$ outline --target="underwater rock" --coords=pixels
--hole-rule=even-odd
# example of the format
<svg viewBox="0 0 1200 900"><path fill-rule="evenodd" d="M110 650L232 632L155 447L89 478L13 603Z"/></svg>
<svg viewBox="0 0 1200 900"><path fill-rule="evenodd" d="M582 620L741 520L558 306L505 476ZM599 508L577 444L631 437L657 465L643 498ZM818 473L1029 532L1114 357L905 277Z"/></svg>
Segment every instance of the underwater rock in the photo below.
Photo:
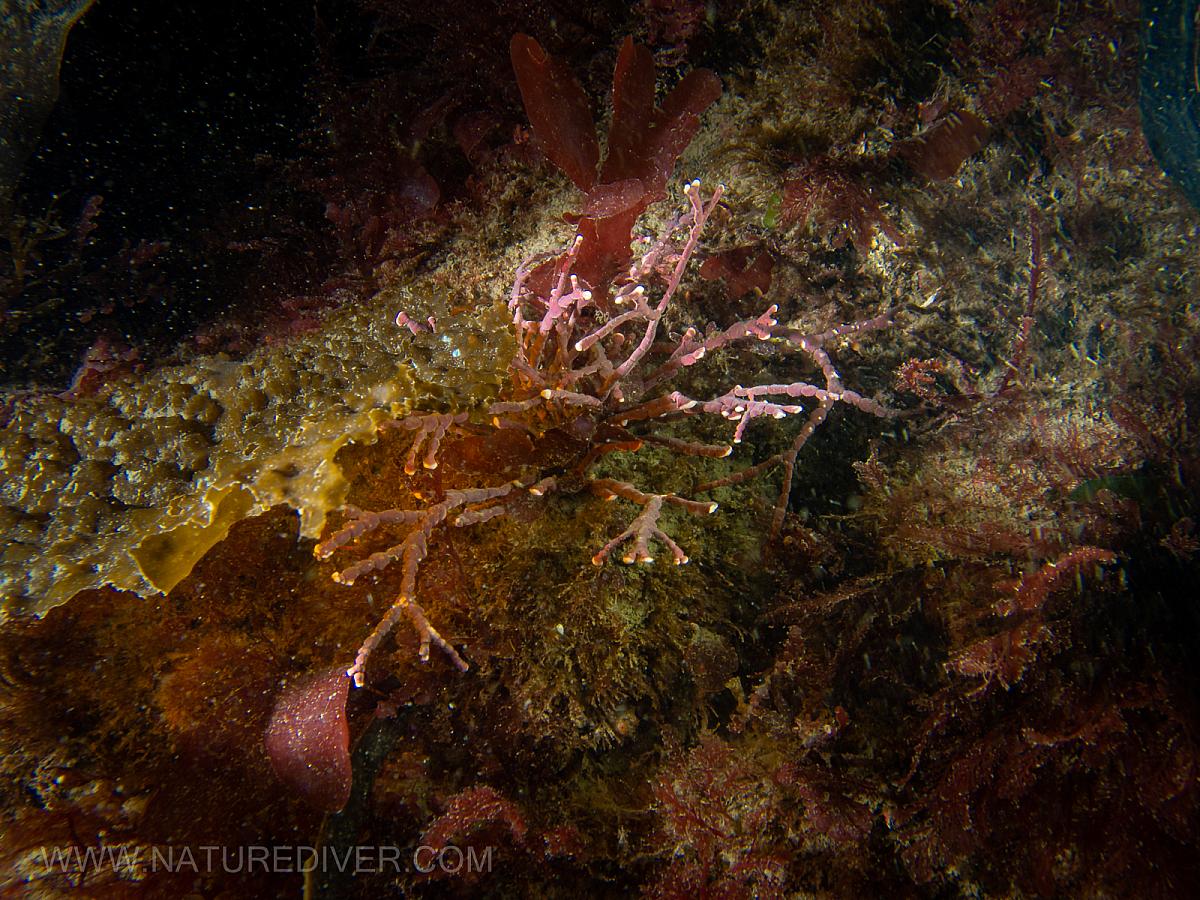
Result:
<svg viewBox="0 0 1200 900"><path fill-rule="evenodd" d="M1197 0L1144 0L1142 7L1143 48L1139 78L1142 125L1147 142L1163 170L1175 180L1194 207L1200 210L1200 92L1196 85L1195 61L1197 49L1196 19Z"/></svg>
<svg viewBox="0 0 1200 900"><path fill-rule="evenodd" d="M58 98L60 65L69 31L91 6L94 0L0 0L0 21L5 25L0 31L0 178L0 228L6 228L11 211L11 200L26 160L40 136L45 121Z"/></svg>

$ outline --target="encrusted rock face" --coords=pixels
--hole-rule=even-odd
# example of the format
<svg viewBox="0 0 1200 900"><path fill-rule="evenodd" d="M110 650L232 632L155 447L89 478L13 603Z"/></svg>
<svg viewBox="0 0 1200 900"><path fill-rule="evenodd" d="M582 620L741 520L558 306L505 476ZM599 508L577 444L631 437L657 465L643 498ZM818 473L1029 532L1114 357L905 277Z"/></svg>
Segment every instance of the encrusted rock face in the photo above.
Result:
<svg viewBox="0 0 1200 900"><path fill-rule="evenodd" d="M368 303L334 312L319 330L234 362L220 355L159 369L92 397L69 401L50 396L15 399L6 427L0 433L0 530L7 538L0 555L0 615L43 613L83 590L109 585L143 594L170 590L236 521L282 503L299 511L303 536L318 536L328 511L342 504L347 487L334 458L347 441L373 441L378 423L414 408L470 408L495 395L511 353L502 301L481 300L472 315L457 315L435 334L414 337L394 325L395 309L423 310L421 298L386 290ZM486 296L503 297L501 288Z"/></svg>
<svg viewBox="0 0 1200 900"><path fill-rule="evenodd" d="M7 227L12 197L28 154L32 151L59 93L59 71L68 33L95 0L52 0L48 2L31 2L27 0L0 0L0 20L5 24L0 36L0 225Z"/></svg>

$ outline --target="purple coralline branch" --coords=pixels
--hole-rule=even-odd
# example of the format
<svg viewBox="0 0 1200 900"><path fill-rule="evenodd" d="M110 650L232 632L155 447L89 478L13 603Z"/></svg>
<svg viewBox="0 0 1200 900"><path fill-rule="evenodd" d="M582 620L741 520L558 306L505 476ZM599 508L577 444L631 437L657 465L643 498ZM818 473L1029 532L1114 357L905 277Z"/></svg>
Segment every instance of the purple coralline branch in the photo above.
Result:
<svg viewBox="0 0 1200 900"><path fill-rule="evenodd" d="M663 436L650 434L642 436L641 440L647 443L665 447L679 454L711 458L724 458L730 455L733 449L730 444L706 444L687 441L669 436Z"/></svg>
<svg viewBox="0 0 1200 900"><path fill-rule="evenodd" d="M526 412L542 404L544 398L540 394L518 401L502 401L491 404L486 410L487 414L495 420L501 417Z"/></svg>
<svg viewBox="0 0 1200 900"><path fill-rule="evenodd" d="M637 284L632 290L622 296L618 295L615 302L619 304L634 303L633 308L611 318L593 332L576 341L574 346L577 352L584 352L603 339L616 332L629 322L639 320L650 320L654 318L654 311L645 300L645 287Z"/></svg>
<svg viewBox="0 0 1200 900"><path fill-rule="evenodd" d="M609 388L629 373L647 353L652 345L657 332L658 325L677 289L687 265L697 245L704 226L716 207L725 188L719 184L707 204L702 201L700 181L694 180L684 189L692 209L685 221L688 226L688 235L659 303L652 310L641 341L630 355L616 369L610 380ZM645 268L648 259L656 261L663 251L659 246L642 258L638 274L649 273ZM660 244L664 246L667 239L665 235Z"/></svg>
<svg viewBox="0 0 1200 900"><path fill-rule="evenodd" d="M544 389L539 396L546 400L556 400L568 405L590 407L597 408L603 406L603 401L591 395L559 389Z"/></svg>
<svg viewBox="0 0 1200 900"><path fill-rule="evenodd" d="M432 333L436 331L436 322L434 316L429 316L424 322L411 318L406 311L402 310L397 314L395 321L397 326L404 327L408 329L411 334L416 335L422 333Z"/></svg>
<svg viewBox="0 0 1200 900"><path fill-rule="evenodd" d="M657 527L663 504L668 503L679 506L694 514L709 515L717 509L717 503L688 500L673 494L646 494L627 483L608 479L598 479L589 483L593 493L605 500L611 500L620 497L643 507L642 511L626 530L610 541L592 557L593 565L601 565L615 548L632 538L634 547L621 558L625 564L653 562L654 557L650 554L649 543L651 539L657 540L672 551L674 564L688 563L689 558L670 536Z"/></svg>
<svg viewBox="0 0 1200 900"><path fill-rule="evenodd" d="M682 407L676 402L673 395L665 395L656 397L632 407L620 410L609 418L614 424L625 425L631 422L644 421L663 418L673 413L681 411Z"/></svg>
<svg viewBox="0 0 1200 900"><path fill-rule="evenodd" d="M391 524L410 524L420 519L423 511L392 509L379 512L365 511L353 506L347 505L342 509L348 520L339 530L314 547L314 557L323 560L329 558L336 550L375 530L381 526ZM334 581L343 582L341 574L334 574Z"/></svg>
<svg viewBox="0 0 1200 900"><path fill-rule="evenodd" d="M429 622L421 606L412 599L401 594L360 647L354 663L347 671L347 675L352 678L356 687L362 687L365 682L365 669L370 655L393 628L402 615L406 615L417 633L419 641L418 657L424 662L428 661L431 642L445 651L457 669L464 672L469 669L469 665Z"/></svg>
<svg viewBox="0 0 1200 900"><path fill-rule="evenodd" d="M801 405L789 405L757 400L750 396L748 390L739 385L722 396L704 402L691 399L678 392L674 392L668 397L678 409L685 412L693 412L697 411L721 415L728 419L738 421L732 440L734 444L741 443L747 423L755 418L766 415L778 419L790 414L794 414L804 411Z"/></svg>
<svg viewBox="0 0 1200 900"><path fill-rule="evenodd" d="M583 240L582 236L577 235L563 260L556 283L544 303L546 310L538 327L539 333L546 334L560 321L569 318L573 307L582 308L592 299L591 291L580 287L577 275L569 274Z"/></svg>
<svg viewBox="0 0 1200 900"><path fill-rule="evenodd" d="M777 535L786 509L797 454L838 402L883 418L894 414L880 403L845 387L827 349L831 341L888 326L886 314L812 334L779 324L775 304L758 315L721 327L683 327L681 336L661 332L704 229L722 196L721 186L706 200L697 181L686 184L687 209L669 222L659 237L642 241L623 275L606 284L590 285L573 269L589 251L584 233L577 234L564 252L539 255L523 262L516 272L508 306L518 346L510 368L511 388L481 412L495 429L519 429L536 441L547 428L569 423L587 443L558 476L488 487L446 491L441 501L421 510L365 511L348 507L346 524L315 548L321 560L377 529L400 524L410 529L403 541L353 563L333 577L343 585L400 561L404 570L399 596L360 649L349 673L360 686L370 654L404 616L418 633L423 661L435 643L464 671L467 665L429 622L416 599L416 578L434 529L446 523L467 528L510 513L511 507L554 491L573 493L586 489L606 500L621 498L642 508L630 525L591 557L600 566L622 545L624 563L650 563L652 541L669 549L676 565L689 558L659 524L664 506L676 506L696 515L712 514L717 503L686 499L675 494L645 492L623 481L589 478L589 470L607 454L638 451L646 442L685 456L727 457L755 418L808 414L789 448L755 466L697 488L701 492L742 482L777 466L785 472L771 527ZM752 341L764 356L804 357L821 374L813 381L737 386L712 399L694 399L668 386L670 381L711 355ZM470 422L469 413L416 413L393 424L416 433L403 468L414 475L419 458L426 469L438 467L437 453L447 432ZM720 415L736 423L730 444L706 444L654 433L659 424L702 413ZM401 313L396 324L416 333L422 326Z"/></svg>
<svg viewBox="0 0 1200 900"><path fill-rule="evenodd" d="M547 388L534 395L518 401L500 401L489 405L485 411L495 428L514 428L531 431L526 425L508 417L528 412L543 405L548 401L556 401L564 406L600 408L604 405L600 399L590 395L558 388Z"/></svg>
<svg viewBox="0 0 1200 900"><path fill-rule="evenodd" d="M741 443L746 424L751 420L763 415L778 419L801 412L805 409L802 405L780 404L758 398L771 395L783 395L794 398L813 398L819 401L819 405L831 405L838 401L846 402L878 417L889 417L893 413L877 401L849 390L834 391L803 382L761 385L748 388L738 385L724 395L707 401L697 401L675 391L668 397L680 411L719 414L738 423L733 438L733 443Z"/></svg>
<svg viewBox="0 0 1200 900"><path fill-rule="evenodd" d="M600 440L594 440L590 448L584 456L573 468L574 472L581 474L589 470L599 459L608 454L618 452L637 452L644 444L643 440L632 435L622 429L618 429L614 431L606 431L608 436Z"/></svg>
<svg viewBox="0 0 1200 900"><path fill-rule="evenodd" d="M689 347L686 334L685 341L680 343L679 365L685 367L693 365L710 353L732 342L750 336L766 342L772 335L772 329L778 324L774 316L778 309L777 305L771 305L764 313L755 319L736 323L723 330L710 333L702 344Z"/></svg>
<svg viewBox="0 0 1200 900"><path fill-rule="evenodd" d="M401 589L394 603L359 649L354 663L347 672L357 686L363 686L366 663L371 653L393 628L402 615L408 616L420 639L419 656L422 661L428 661L430 643L436 644L444 650L458 669L466 671L468 666L453 647L430 625L421 606L416 601L416 583L419 566L428 553L428 541L433 531L455 509L466 507L460 518L478 514L479 507L505 496L519 486L511 482L497 487L447 491L443 501L422 510L393 509L375 513L348 508L352 520L316 548L315 555L324 560L337 549L384 525L397 523L415 526L401 542L357 562L333 576L335 581L349 586L366 573L383 569L400 559L403 567Z"/></svg>
<svg viewBox="0 0 1200 900"><path fill-rule="evenodd" d="M783 523L798 454L811 436L825 420L835 403L843 401L878 417L891 417L894 412L876 401L844 388L841 379L825 347L833 339L872 331L891 325L890 315L883 314L869 319L840 325L815 335L788 328L775 328L771 336L796 347L808 356L825 378L825 387L799 382L787 385L764 385L748 388L738 387L721 397L701 403L679 395L674 395L681 408L690 411L714 412L740 419L734 442L741 436L749 412L759 396L777 394L815 399L816 404L788 449L747 470L700 486L700 492L740 483L778 465L784 468L784 478L772 518L772 537L778 535ZM777 405L768 403L752 415L768 414L776 417L802 411L799 405Z"/></svg>
<svg viewBox="0 0 1200 900"><path fill-rule="evenodd" d="M422 446L426 446L426 453L421 465L426 469L432 470L438 468L437 455L442 441L447 432L452 426L461 425L467 422L469 417L467 413L453 414L438 414L434 413L413 415L387 424L394 427L417 431L417 433L410 447L403 470L408 475L414 475L417 469L417 460Z"/></svg>
<svg viewBox="0 0 1200 900"><path fill-rule="evenodd" d="M753 337L765 342L772 337L772 331L778 323L774 317L779 308L773 304L765 312L755 319L736 322L724 330L711 329L703 342L697 342L698 331L691 327L686 330L668 359L645 379L645 389L650 389L667 380L682 368L694 365L708 354L736 341L749 337Z"/></svg>
<svg viewBox="0 0 1200 900"><path fill-rule="evenodd" d="M572 385L572 394L586 394L599 402L623 396L621 383L651 351L663 316L674 297L708 219L720 201L723 189L720 185L705 202L699 181L693 181L684 186L690 210L670 223L664 234L630 265L627 275L616 284L611 300L615 312L601 323L588 311L592 287L584 284L569 270L580 252L583 236L576 235L555 274L548 296L539 297L528 283L539 256L525 261L518 269L508 303L519 347L512 369L534 387L561 391ZM666 283L656 303L649 300L645 281L669 265ZM685 227L687 231L678 247L675 234ZM582 361L578 354L589 354Z"/></svg>
<svg viewBox="0 0 1200 900"><path fill-rule="evenodd" d="M414 596L417 568L427 553L427 540L433 529L443 522L449 513L459 507L485 503L506 495L516 486L512 482L497 487L447 491L444 501L422 510L406 510L392 509L377 513L359 513L359 517L319 545L315 554L319 559L327 558L333 551L384 524L399 523L417 525L405 540L386 549L372 554L334 575L333 580L350 586L361 576L369 572L382 570L398 559L402 559L404 567L401 594ZM374 522L367 527L361 525L368 515Z"/></svg>

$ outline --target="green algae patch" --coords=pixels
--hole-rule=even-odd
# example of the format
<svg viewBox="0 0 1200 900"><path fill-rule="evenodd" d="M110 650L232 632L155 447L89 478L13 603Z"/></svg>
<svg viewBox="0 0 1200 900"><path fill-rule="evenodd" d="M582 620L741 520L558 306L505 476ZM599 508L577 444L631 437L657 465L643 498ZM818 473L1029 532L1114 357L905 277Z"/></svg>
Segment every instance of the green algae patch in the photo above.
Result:
<svg viewBox="0 0 1200 900"><path fill-rule="evenodd" d="M197 561L212 547L224 539L232 525L248 515L255 506L254 495L244 487L235 486L220 492L216 498L205 498L204 503L211 509L207 523L201 520L189 521L174 529L149 536L130 552L143 577L158 591L167 592L188 575Z"/></svg>
<svg viewBox="0 0 1200 900"><path fill-rule="evenodd" d="M42 614L84 590L109 586L146 596L172 588L240 520L281 504L298 511L302 537L316 538L323 529L327 513L343 504L349 486L334 458L348 442L374 442L380 423L420 407L475 408L496 394L511 354L502 301L470 302L435 335L411 336L393 323L401 293L391 289L364 303L332 313L318 330L283 345L263 348L238 361L215 355L164 368L115 385L100 396L69 401L51 395L15 398L7 425L0 433L0 531L7 537L0 551L0 615ZM503 297L502 286L489 295Z"/></svg>

